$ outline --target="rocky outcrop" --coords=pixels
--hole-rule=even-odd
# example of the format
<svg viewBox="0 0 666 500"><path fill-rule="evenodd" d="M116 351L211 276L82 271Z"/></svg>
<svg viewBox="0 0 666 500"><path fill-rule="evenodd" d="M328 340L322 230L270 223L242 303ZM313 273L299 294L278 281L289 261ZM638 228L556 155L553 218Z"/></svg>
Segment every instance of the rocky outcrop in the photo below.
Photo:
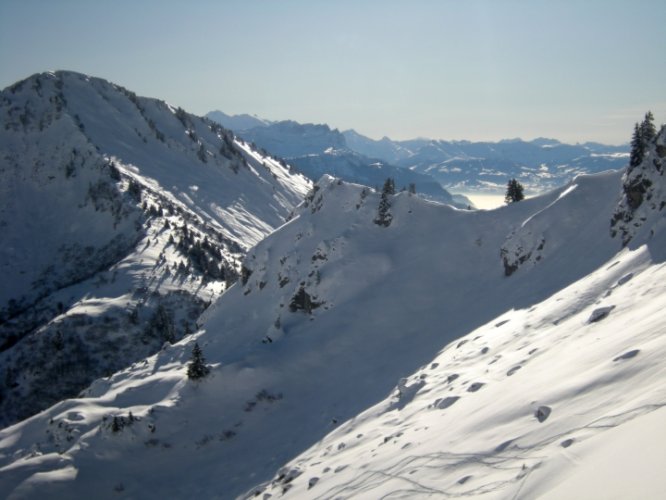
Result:
<svg viewBox="0 0 666 500"><path fill-rule="evenodd" d="M619 236L624 247L637 235L641 232L645 232L649 237L655 217L659 219L663 217L666 204L666 180L664 176L664 172L666 165L666 126L662 126L660 131L653 140L646 145L642 160L639 164L634 166L630 165L623 177L621 199L611 219L611 235L615 237Z"/></svg>

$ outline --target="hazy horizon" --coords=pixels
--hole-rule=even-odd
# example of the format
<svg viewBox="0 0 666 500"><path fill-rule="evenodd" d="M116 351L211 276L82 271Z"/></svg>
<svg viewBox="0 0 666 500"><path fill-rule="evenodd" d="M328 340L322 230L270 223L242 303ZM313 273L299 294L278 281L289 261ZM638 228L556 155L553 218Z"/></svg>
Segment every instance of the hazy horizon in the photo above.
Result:
<svg viewBox="0 0 666 500"><path fill-rule="evenodd" d="M422 137L446 140L495 141L510 138L552 138L567 143L627 144L634 124L650 109L659 124L666 120L666 65L663 21L666 17L666 3L657 0L557 2L508 0L502 3L485 0L467 2L420 0L414 2L341 0L334 3L288 0L281 2L254 0L199 1L191 3L119 0L113 4L75 0L57 2L0 0L0 88L39 72L59 69L76 71L104 78L146 96L160 98L201 116L217 108L229 114L254 114L270 120L290 119L304 123L325 123L340 130L351 129L378 140L385 135L397 141Z"/></svg>

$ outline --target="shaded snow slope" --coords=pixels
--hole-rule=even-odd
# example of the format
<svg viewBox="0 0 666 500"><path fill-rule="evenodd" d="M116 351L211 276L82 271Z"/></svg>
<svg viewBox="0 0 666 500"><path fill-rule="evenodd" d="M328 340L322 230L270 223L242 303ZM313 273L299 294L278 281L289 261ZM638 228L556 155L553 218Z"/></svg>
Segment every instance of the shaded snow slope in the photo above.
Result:
<svg viewBox="0 0 666 500"><path fill-rule="evenodd" d="M112 373L197 329L196 320L206 306L236 279L245 252L285 220L310 187L310 183L283 164L256 151L218 125L157 100L139 97L126 89L103 80L69 72L37 74L2 91L0 95L0 226L2 233L0 268L4 286L0 288L0 425L22 419L59 400L75 395L95 378Z"/></svg>
<svg viewBox="0 0 666 500"><path fill-rule="evenodd" d="M403 476L432 490L406 489L406 497L449 488L427 465L432 441L455 450L432 452L433 465L458 464L452 488L483 487L475 492L515 492L525 464L525 488L537 488L540 461L568 479L570 469L551 460L567 439L593 443L607 415L622 415L613 425L662 403L663 342L656 334L664 301L663 264L658 257L664 231L652 220L655 235L626 250L609 234L610 218L620 198L621 172L581 177L565 188L493 211L474 212L453 209L402 193L387 199L392 218L389 227L376 225L380 193L325 176L288 223L257 245L244 260L240 281L205 312L199 332L108 378L96 381L80 398L61 402L39 415L0 432L0 494L20 498L122 495L145 498L233 498L255 490L291 461L267 488L327 498L328 491L375 497L376 477L384 478L391 491L403 491ZM543 234L548 238L540 259L526 260L507 278L501 248L537 248ZM199 383L187 380L186 367L195 339L202 348L212 373ZM416 468L400 462L410 441L415 448ZM366 476L360 462L350 465L356 453L380 472ZM415 428L425 426L436 429L420 441ZM493 464L496 456L506 457L507 470ZM461 432L448 434L441 420ZM396 436L403 425L410 429L407 437ZM400 478L388 482L394 464ZM457 422L445 420L453 410Z"/></svg>

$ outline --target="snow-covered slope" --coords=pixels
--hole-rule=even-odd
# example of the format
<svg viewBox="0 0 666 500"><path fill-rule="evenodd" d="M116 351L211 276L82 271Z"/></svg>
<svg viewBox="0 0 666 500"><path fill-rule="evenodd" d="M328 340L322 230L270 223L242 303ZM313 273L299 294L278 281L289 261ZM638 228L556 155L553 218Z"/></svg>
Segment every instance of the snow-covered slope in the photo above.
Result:
<svg viewBox="0 0 666 500"><path fill-rule="evenodd" d="M592 494L608 492L601 470L618 471L603 456L635 438L635 443L663 442L664 362L666 339L662 334L666 236L663 210L652 211L627 247L610 233L610 220L623 194L621 171L578 177L572 184L545 195L491 211L458 210L403 193L392 196L327 177L321 179L288 223L255 246L244 260L240 279L200 318L201 330L120 372L92 384L80 398L64 401L29 419L0 432L0 495L12 498L130 497L135 498L234 498L240 495L335 498L340 497L475 496L532 498L541 494L567 495L589 476ZM201 347L212 372L199 382L187 379L187 365L195 342ZM660 476L628 482L641 496L659 496L664 484ZM618 464L650 470L662 458L656 450L640 458L633 451ZM539 257L522 259L508 277L504 256L541 246Z"/></svg>
<svg viewBox="0 0 666 500"><path fill-rule="evenodd" d="M634 251L621 252L603 267L545 300L501 315L453 343L413 373L399 381L385 399L339 427L280 470L267 486L254 489L275 498L414 498L664 498L666 482L662 472L666 459L666 362L663 309L666 305L666 265L652 263L646 246Z"/></svg>
<svg viewBox="0 0 666 500"><path fill-rule="evenodd" d="M25 417L67 396L72 396L97 377L108 374L159 349L164 341L173 341L196 329L195 321L206 305L236 279L244 252L283 222L310 187L310 182L273 159L261 155L213 122L190 115L161 101L140 97L107 81L69 72L37 74L2 91L0 98L0 225L2 232L0 256L0 366L4 378L0 388L0 425Z"/></svg>
<svg viewBox="0 0 666 500"><path fill-rule="evenodd" d="M664 439L660 419L666 399L662 383L666 342L661 330L664 301L663 211L643 222L656 231L625 250L610 234L610 217L621 195L621 172L576 178L575 183L552 193L489 212L459 211L402 193L390 198L390 226L375 225L381 196L373 190L323 178L291 221L259 244L245 259L241 280L206 311L200 331L152 357L91 386L81 399L65 401L30 419L0 432L0 494L14 498L86 496L160 498L229 498L257 492L306 498L463 495L531 498L555 488L574 488L584 471L597 466L604 452L635 435L638 443ZM530 244L541 240L534 229L532 242L520 228L543 227L547 218L551 228L541 260L525 261L507 278L499 249L518 234ZM209 377L197 382L186 379L186 364L196 339L212 369ZM664 483L654 479L643 481L641 493L656 494ZM279 471L272 482L257 487Z"/></svg>

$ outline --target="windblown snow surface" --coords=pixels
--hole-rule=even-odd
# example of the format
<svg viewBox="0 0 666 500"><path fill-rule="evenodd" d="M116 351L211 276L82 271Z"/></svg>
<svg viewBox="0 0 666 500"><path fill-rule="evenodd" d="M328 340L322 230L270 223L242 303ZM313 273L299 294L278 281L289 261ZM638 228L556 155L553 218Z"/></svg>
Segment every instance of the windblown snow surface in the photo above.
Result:
<svg viewBox="0 0 666 500"><path fill-rule="evenodd" d="M257 245L244 260L242 279L205 312L200 331L117 374L97 381L78 399L66 400L25 421L0 431L0 496L11 498L400 498L537 498L661 498L666 492L663 467L666 462L666 336L664 331L666 236L662 187L655 191L627 246L609 232L612 213L624 201L622 172L577 177L572 184L542 196L492 211L466 211L431 203L404 192L389 198L392 221L387 228L374 223L381 194L325 176L288 223ZM201 346L212 373L201 381L187 380L187 363L195 341ZM663 183L662 166L651 170L653 184ZM653 148L647 158L661 163Z"/></svg>

